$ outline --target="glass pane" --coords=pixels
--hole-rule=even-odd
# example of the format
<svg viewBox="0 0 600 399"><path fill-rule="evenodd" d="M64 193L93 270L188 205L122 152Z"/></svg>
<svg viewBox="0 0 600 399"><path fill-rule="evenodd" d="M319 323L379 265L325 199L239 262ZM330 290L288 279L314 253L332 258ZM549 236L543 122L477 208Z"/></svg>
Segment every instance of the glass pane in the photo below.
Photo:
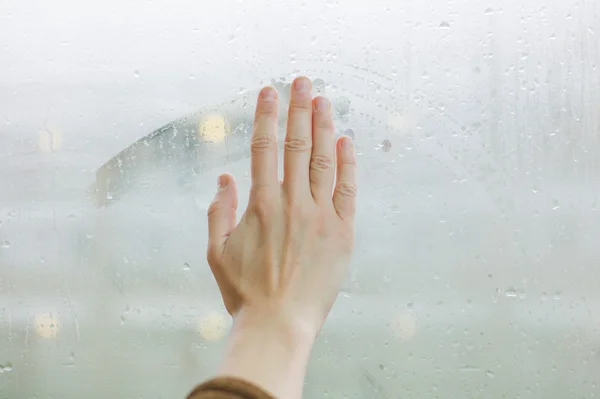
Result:
<svg viewBox="0 0 600 399"><path fill-rule="evenodd" d="M226 170L237 177L242 204L249 190L248 138L257 90L268 83L276 86L285 100L292 78L301 74L312 77L315 92L327 95L334 102L337 133L354 137L359 155L360 186L357 245L346 284L317 343L309 369L305 391L307 398L597 398L600 391L600 146L599 3L594 0L456 1L183 1L15 1L0 6L0 381L0 398L62 397L113 398L179 398L215 371L230 322L205 259L206 210L215 192L217 175ZM280 126L285 126L284 102Z"/></svg>

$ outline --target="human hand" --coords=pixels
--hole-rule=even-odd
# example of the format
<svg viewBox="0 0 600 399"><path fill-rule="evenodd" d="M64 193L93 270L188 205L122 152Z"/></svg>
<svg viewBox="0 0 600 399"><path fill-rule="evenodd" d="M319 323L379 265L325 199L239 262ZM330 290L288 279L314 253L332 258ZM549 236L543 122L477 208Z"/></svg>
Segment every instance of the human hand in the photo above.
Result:
<svg viewBox="0 0 600 399"><path fill-rule="evenodd" d="M252 182L247 210L236 227L237 190L234 178L227 174L219 176L219 190L208 211L209 227L208 262L219 286L227 310L234 318L266 325L275 324L316 336L323 324L334 302L346 274L353 246L356 187L356 159L351 138L343 137L335 142L330 101L322 97L312 99L310 79L298 77L292 86L284 154L284 177L281 183L278 178L277 132L278 126L278 96L275 88L267 87L262 90L258 99L251 143L251 174Z"/></svg>

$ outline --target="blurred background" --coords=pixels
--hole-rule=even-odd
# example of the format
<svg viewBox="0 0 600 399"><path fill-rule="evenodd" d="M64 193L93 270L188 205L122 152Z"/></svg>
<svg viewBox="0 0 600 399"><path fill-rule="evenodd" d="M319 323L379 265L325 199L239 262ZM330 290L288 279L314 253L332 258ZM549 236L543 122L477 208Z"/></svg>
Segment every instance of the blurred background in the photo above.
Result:
<svg viewBox="0 0 600 399"><path fill-rule="evenodd" d="M227 170L237 177L243 206L249 189L248 141L257 89L270 83L281 91L282 127L289 84L299 74L312 78L314 93L327 95L333 102L337 133L354 137L359 155L359 199L356 249L345 286L316 345L306 381L305 398L599 398L600 392L600 78L599 3L594 0L485 0L379 0L233 1L143 0L91 2L1 0L0 6L0 398L182 398L198 383L212 375L218 363L230 323L205 259L206 210L216 189L216 177Z"/></svg>

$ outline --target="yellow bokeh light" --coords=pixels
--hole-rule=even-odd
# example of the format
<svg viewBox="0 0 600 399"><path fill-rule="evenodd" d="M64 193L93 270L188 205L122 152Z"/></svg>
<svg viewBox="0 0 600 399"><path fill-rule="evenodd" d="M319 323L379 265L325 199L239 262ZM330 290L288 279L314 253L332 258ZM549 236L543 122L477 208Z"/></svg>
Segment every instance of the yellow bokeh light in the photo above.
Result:
<svg viewBox="0 0 600 399"><path fill-rule="evenodd" d="M229 319L224 313L214 311L209 313L204 317L200 320L198 327L198 333L205 339L209 341L217 341L223 338L226 334L228 330L230 323Z"/></svg>
<svg viewBox="0 0 600 399"><path fill-rule="evenodd" d="M417 322L416 317L412 314L408 312L404 312L399 314L394 317L390 324L394 336L402 341L408 341L412 339L416 334L417 330Z"/></svg>
<svg viewBox="0 0 600 399"><path fill-rule="evenodd" d="M58 319L50 313L40 313L35 316L34 323L35 330L38 336L45 339L49 339L56 338L58 334L60 328L59 327Z"/></svg>
<svg viewBox="0 0 600 399"><path fill-rule="evenodd" d="M38 149L42 152L55 152L60 150L62 146L63 140L63 136L61 131L51 126L47 125L38 133Z"/></svg>
<svg viewBox="0 0 600 399"><path fill-rule="evenodd" d="M212 114L205 117L201 121L198 126L198 133L199 137L205 141L216 143L223 141L228 133L228 125L226 120L224 116L216 114Z"/></svg>

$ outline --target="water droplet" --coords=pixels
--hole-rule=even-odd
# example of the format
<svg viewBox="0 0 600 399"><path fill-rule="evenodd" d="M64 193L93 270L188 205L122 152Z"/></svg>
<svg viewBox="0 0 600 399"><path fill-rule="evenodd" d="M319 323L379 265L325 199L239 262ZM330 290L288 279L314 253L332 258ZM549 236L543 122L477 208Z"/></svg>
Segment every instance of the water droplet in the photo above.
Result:
<svg viewBox="0 0 600 399"><path fill-rule="evenodd" d="M317 41L317 36L313 36L311 39L311 44L314 45Z"/></svg>
<svg viewBox="0 0 600 399"><path fill-rule="evenodd" d="M554 199L553 204L552 210L558 210L560 207L560 205L556 199L555 201Z"/></svg>
<svg viewBox="0 0 600 399"><path fill-rule="evenodd" d="M450 27L450 26L449 22L445 21L442 21L439 26L439 28L444 29L449 29Z"/></svg>
<svg viewBox="0 0 600 399"><path fill-rule="evenodd" d="M291 84L289 83L285 85L283 89L284 98L286 99L286 102L289 102L291 95Z"/></svg>
<svg viewBox="0 0 600 399"><path fill-rule="evenodd" d="M191 268L189 264L190 263L185 262L184 265L184 266L183 270L185 271L189 271Z"/></svg>
<svg viewBox="0 0 600 399"><path fill-rule="evenodd" d="M319 95L325 94L325 87L326 85L324 80L319 78L318 78L313 81L313 86L316 90L316 93Z"/></svg>
<svg viewBox="0 0 600 399"><path fill-rule="evenodd" d="M344 135L352 139L356 138L355 137L355 134L353 130L351 129L347 129L344 131Z"/></svg>
<svg viewBox="0 0 600 399"><path fill-rule="evenodd" d="M384 152L388 152L391 150L392 144L390 140L386 139L384 139L381 145L382 149Z"/></svg>
<svg viewBox="0 0 600 399"><path fill-rule="evenodd" d="M514 287L510 287L505 290L505 296L511 298L513 298L517 296L517 291Z"/></svg>
<svg viewBox="0 0 600 399"><path fill-rule="evenodd" d="M0 374L7 372L9 372L13 370L13 367L11 362L6 362L8 363L4 364L5 365L0 364Z"/></svg>
<svg viewBox="0 0 600 399"><path fill-rule="evenodd" d="M495 376L495 375L491 370L487 370L486 375L490 378L494 378Z"/></svg>
<svg viewBox="0 0 600 399"><path fill-rule="evenodd" d="M10 248L11 244L8 240L4 241L0 244L0 248Z"/></svg>
<svg viewBox="0 0 600 399"><path fill-rule="evenodd" d="M228 39L228 43L230 44L236 40L236 36L232 34L233 35L230 35Z"/></svg>
<svg viewBox="0 0 600 399"><path fill-rule="evenodd" d="M488 7L485 11L486 16L487 15L490 15L494 13L495 11L492 7Z"/></svg>
<svg viewBox="0 0 600 399"><path fill-rule="evenodd" d="M349 99L345 97L341 97L337 99L335 106L335 110L337 114L337 115L341 117L349 115L350 111L350 104L351 104Z"/></svg>
<svg viewBox="0 0 600 399"><path fill-rule="evenodd" d="M139 70L134 70L133 73L135 78L139 78L140 77L140 73Z"/></svg>
<svg viewBox="0 0 600 399"><path fill-rule="evenodd" d="M480 372L481 369L477 366L473 365L466 365L462 367L461 366L460 371L463 373L469 373L476 372Z"/></svg>
<svg viewBox="0 0 600 399"><path fill-rule="evenodd" d="M553 298L557 300L559 300L561 298L562 292L560 291L555 291L553 295Z"/></svg>

